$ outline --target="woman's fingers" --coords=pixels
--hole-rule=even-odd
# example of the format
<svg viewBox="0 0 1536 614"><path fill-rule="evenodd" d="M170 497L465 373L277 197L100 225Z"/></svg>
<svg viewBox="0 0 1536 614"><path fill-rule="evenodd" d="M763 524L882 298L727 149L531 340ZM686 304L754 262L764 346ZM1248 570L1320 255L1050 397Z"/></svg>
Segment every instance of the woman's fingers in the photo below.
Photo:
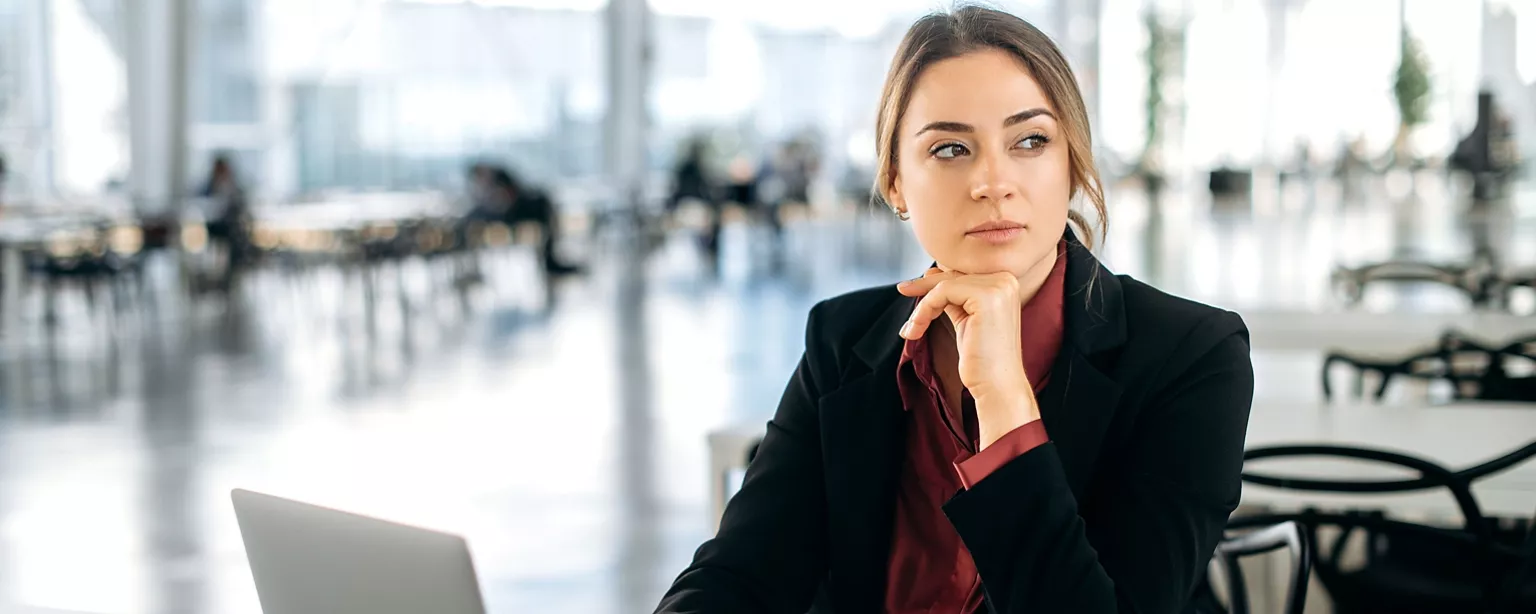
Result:
<svg viewBox="0 0 1536 614"><path fill-rule="evenodd" d="M923 336L934 319L945 312L957 324L974 309L1000 309L1017 308L1017 279L1008 274L967 275L951 272L931 273L923 278L903 283L900 287L902 295L922 297L900 334L904 339L917 339Z"/></svg>
<svg viewBox="0 0 1536 614"><path fill-rule="evenodd" d="M954 272L946 272L936 267L927 269L922 277L902 282L897 287L898 291L905 296L912 297L919 297L924 295L940 282L960 276Z"/></svg>
<svg viewBox="0 0 1536 614"><path fill-rule="evenodd" d="M902 337L909 340L919 339L924 335L934 319L945 313L946 308L964 303L964 298L955 294L965 293L964 285L947 281L940 281L929 290L918 303L907 322L899 332Z"/></svg>

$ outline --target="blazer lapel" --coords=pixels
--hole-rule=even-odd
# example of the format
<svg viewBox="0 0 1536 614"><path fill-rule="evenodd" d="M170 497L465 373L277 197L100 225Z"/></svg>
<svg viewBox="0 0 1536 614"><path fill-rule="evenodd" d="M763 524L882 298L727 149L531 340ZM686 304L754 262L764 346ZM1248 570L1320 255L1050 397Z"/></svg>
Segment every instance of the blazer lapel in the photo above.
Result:
<svg viewBox="0 0 1536 614"><path fill-rule="evenodd" d="M905 421L896 380L896 370L903 342L897 333L914 303L892 292L896 299L854 349L865 370L820 399L824 466L831 539L830 560L834 602L839 612L876 611L868 605L883 603L894 516L894 503L905 450Z"/></svg>
<svg viewBox="0 0 1536 614"><path fill-rule="evenodd" d="M1053 368L1051 380L1037 397L1046 431L1056 447L1069 484L1080 502L1086 496L1102 441L1120 396L1120 387L1079 353L1072 351L1061 355Z"/></svg>
<svg viewBox="0 0 1536 614"><path fill-rule="evenodd" d="M1070 486L1080 502L1086 496L1103 440L1118 404L1122 388L1104 372L1115 352L1127 340L1120 283L1069 230L1067 234L1067 266L1064 305L1064 332L1062 349L1052 368L1050 380L1037 398L1046 430L1056 446Z"/></svg>

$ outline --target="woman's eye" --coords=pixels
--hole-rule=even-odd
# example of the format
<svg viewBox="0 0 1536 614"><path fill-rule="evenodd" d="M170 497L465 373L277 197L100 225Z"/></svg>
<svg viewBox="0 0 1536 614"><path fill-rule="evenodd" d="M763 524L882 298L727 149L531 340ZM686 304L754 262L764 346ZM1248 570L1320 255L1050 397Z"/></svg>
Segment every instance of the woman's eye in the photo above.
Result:
<svg viewBox="0 0 1536 614"><path fill-rule="evenodd" d="M1046 136L1037 134L1028 136L1020 140L1017 146L1026 150L1037 150L1042 148L1050 141Z"/></svg>
<svg viewBox="0 0 1536 614"><path fill-rule="evenodd" d="M952 159L968 153L968 151L965 146L957 143L944 144L930 151L932 155L937 158L944 159Z"/></svg>

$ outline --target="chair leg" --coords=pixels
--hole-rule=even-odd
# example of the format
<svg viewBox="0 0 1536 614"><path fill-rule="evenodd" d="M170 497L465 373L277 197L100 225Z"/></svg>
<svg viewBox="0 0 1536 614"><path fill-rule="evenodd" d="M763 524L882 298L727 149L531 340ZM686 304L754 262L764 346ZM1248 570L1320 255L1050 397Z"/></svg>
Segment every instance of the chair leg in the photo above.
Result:
<svg viewBox="0 0 1536 614"><path fill-rule="evenodd" d="M1232 614L1250 614L1250 608L1245 579L1238 558L1224 554L1218 553L1218 557L1221 563L1227 578L1228 592L1228 611Z"/></svg>

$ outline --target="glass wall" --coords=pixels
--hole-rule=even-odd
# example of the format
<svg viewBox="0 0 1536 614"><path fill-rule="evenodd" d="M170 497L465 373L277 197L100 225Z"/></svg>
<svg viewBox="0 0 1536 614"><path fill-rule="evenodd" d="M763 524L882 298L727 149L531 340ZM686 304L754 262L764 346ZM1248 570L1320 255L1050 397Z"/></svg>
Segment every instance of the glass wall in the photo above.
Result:
<svg viewBox="0 0 1536 614"><path fill-rule="evenodd" d="M544 181L596 175L602 163L600 132L605 103L602 64L602 5L534 7L496 3L395 0L342 0L328 3L291 0L200 0L197 41L206 54L192 68L193 141L192 172L199 177L214 152L233 153L249 183L266 199L302 198L334 191L452 188L472 159L503 160L525 176Z"/></svg>
<svg viewBox="0 0 1536 614"><path fill-rule="evenodd" d="M531 178L548 182L601 176L606 98L604 0L194 0L189 77L189 178L199 180L215 152L229 153L260 198L285 199L342 190L452 188L470 159L501 159ZM1490 44L1509 24L1522 31L1536 26L1531 0L1490 0L1486 9L1503 16L1490 34L1481 4L1415 0L1367 0L1316 3L1297 0L1101 0L1095 23L1066 0L1018 0L1001 3L1063 41L1088 90L1098 92L1096 136L1107 167L1139 157L1145 132L1147 9L1154 5L1180 27L1186 51L1176 73L1182 110L1173 164L1200 171L1228 160L1240 164L1284 163L1303 144L1324 160L1357 137L1377 156L1389 148L1397 127L1391 87L1403 27L1419 40L1429 61L1432 86L1429 122L1415 133L1414 146L1424 156L1440 155L1471 125L1477 88L1489 78ZM930 0L758 1L650 0L653 62L648 95L650 168L663 184L685 139L709 137L722 170L732 159L755 166L792 137L810 139L820 151L822 181L859 187L870 173L875 100L896 42L910 20L935 7ZM0 149L8 163L7 200L108 192L123 181L129 168L122 0L0 0ZM1512 30L1507 70L1495 65L1501 89L1517 92L1536 76L1536 47Z"/></svg>
<svg viewBox="0 0 1536 614"><path fill-rule="evenodd" d="M42 79L46 40L43 36L46 12L40 4L29 0L0 0L0 155L4 161L8 179L0 188L0 203L18 199L29 200L38 185L47 185L51 165L50 156L37 154L38 145L48 142L47 126L51 114L46 96L38 95L48 91L32 87Z"/></svg>
<svg viewBox="0 0 1536 614"><path fill-rule="evenodd" d="M127 170L126 73L121 49L123 38L118 4L112 0L59 0L47 3L30 0L0 0L0 156L4 156L6 175L0 202L17 203L45 201L59 195L71 197L99 194L124 182Z"/></svg>
<svg viewBox="0 0 1536 614"><path fill-rule="evenodd" d="M1416 39L1428 60L1432 87L1428 122L1414 131L1413 148L1422 156L1443 157L1473 122L1478 81L1481 8L1475 3L1446 3L1433 0L1361 0L1349 2L1303 2L1295 0L1191 0L1171 9L1159 3L1164 23L1182 28L1185 50L1177 84L1183 106L1182 164L1203 171L1226 162L1244 166L1289 163L1302 146L1326 160L1357 139L1371 157L1384 156L1397 134L1398 114L1392 86L1400 59L1399 46L1403 30ZM1139 156L1145 114L1140 107L1146 95L1144 53L1148 38L1142 19L1128 17L1145 11L1148 4L1134 0L1107 0L1102 27L1106 102L1104 139L1119 155Z"/></svg>
<svg viewBox="0 0 1536 614"><path fill-rule="evenodd" d="M670 170L689 139L707 139L715 172L723 176L761 167L789 140L810 143L818 153L819 180L826 186L844 188L849 195L866 193L873 172L875 110L885 74L900 38L912 21L939 6L928 0L818 2L814 0L726 2L704 0L651 0L656 63L648 101L654 125L650 134L650 165L658 175ZM1017 13L1052 34L1061 29L1054 0L1017 0L991 4Z"/></svg>

